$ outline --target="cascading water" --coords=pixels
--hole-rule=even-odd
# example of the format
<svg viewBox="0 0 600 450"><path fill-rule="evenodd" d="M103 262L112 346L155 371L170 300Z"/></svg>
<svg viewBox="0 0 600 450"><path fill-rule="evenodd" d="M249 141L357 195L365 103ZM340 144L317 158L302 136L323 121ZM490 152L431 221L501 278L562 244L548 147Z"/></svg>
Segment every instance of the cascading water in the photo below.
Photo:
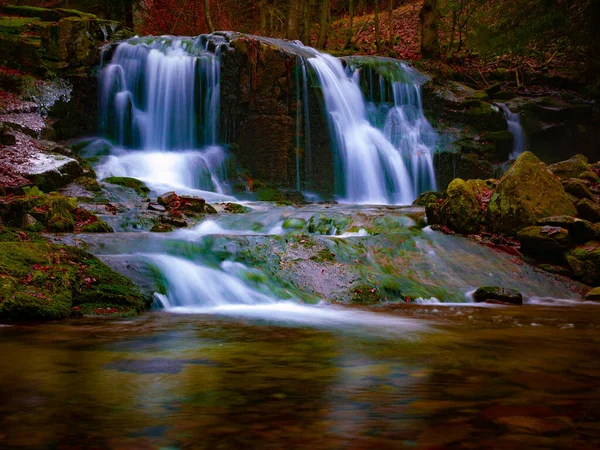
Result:
<svg viewBox="0 0 600 450"><path fill-rule="evenodd" d="M383 132L372 125L368 120L365 101L357 81L346 73L340 60L329 55L317 53L313 58L307 60L317 75L322 89L336 160L336 190L341 202L347 203L378 204L409 204L414 200L415 196L410 176L401 154L386 137Z"/></svg>
<svg viewBox="0 0 600 450"><path fill-rule="evenodd" d="M114 146L97 170L99 177L126 176L140 179L157 192L173 189L180 193L198 193L197 191L225 192L226 166L227 154L218 144L218 127L220 100L220 71L219 44L202 36L195 39L164 37L148 40L136 38L122 43L117 47L110 63L103 69L101 77L101 130L106 139ZM216 52L209 51L209 42L215 45Z"/></svg>
<svg viewBox="0 0 600 450"><path fill-rule="evenodd" d="M525 149L526 143L525 134L521 122L520 115L511 111L504 103L497 103L503 111L508 124L508 130L514 137L512 154L511 152L510 157L512 159L516 159Z"/></svg>

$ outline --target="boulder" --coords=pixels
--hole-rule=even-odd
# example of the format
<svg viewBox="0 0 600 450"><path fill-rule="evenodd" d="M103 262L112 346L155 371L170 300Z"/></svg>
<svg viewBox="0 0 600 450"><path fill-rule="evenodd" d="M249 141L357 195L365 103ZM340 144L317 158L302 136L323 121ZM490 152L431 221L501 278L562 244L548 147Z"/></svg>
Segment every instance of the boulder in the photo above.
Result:
<svg viewBox="0 0 600 450"><path fill-rule="evenodd" d="M592 289L585 294L584 299L590 301L600 301L600 287L597 287Z"/></svg>
<svg viewBox="0 0 600 450"><path fill-rule="evenodd" d="M157 199L158 203L163 206L167 206L174 202L179 200L179 196L174 192L173 191L162 194Z"/></svg>
<svg viewBox="0 0 600 450"><path fill-rule="evenodd" d="M577 210L581 218L588 220L592 222L600 222L600 205L589 199L583 199L577 203Z"/></svg>
<svg viewBox="0 0 600 450"><path fill-rule="evenodd" d="M519 232L517 236L521 246L521 250L525 253L530 254L545 260L562 260L564 252L568 249L570 242L569 233L567 229L559 227L547 226L533 226L525 228Z"/></svg>
<svg viewBox="0 0 600 450"><path fill-rule="evenodd" d="M587 198L588 199L592 199L593 197L592 193L589 188L589 182L579 179L571 178L562 181L563 186L566 192L574 196L579 199Z"/></svg>
<svg viewBox="0 0 600 450"><path fill-rule="evenodd" d="M473 296L474 301L478 303L486 302L487 303L493 303L517 305L523 305L523 298L522 294L515 290L492 286L484 286L476 290Z"/></svg>
<svg viewBox="0 0 600 450"><path fill-rule="evenodd" d="M418 196L417 198L413 203L413 205L418 206L427 206L427 205L436 201L441 198L442 198L443 194L438 192L432 191L428 191Z"/></svg>
<svg viewBox="0 0 600 450"><path fill-rule="evenodd" d="M524 152L516 161L501 179L489 203L486 220L489 227L492 231L515 235L523 228L534 225L543 217L564 215L571 216L576 215L576 210L558 179L550 171L546 165L530 152Z"/></svg>
<svg viewBox="0 0 600 450"><path fill-rule="evenodd" d="M166 210L165 206L161 205L157 203L152 203L152 202L148 204L148 209L152 211L163 212L167 211Z"/></svg>
<svg viewBox="0 0 600 450"><path fill-rule="evenodd" d="M560 162L550 165L549 168L555 175L562 179L575 178L579 177L585 171L589 170L590 166L587 159L584 155L578 154L565 161Z"/></svg>
<svg viewBox="0 0 600 450"><path fill-rule="evenodd" d="M599 232L594 225L589 221L570 216L554 216L541 219L538 221L538 225L546 226L559 227L569 230L569 235L572 241L576 243L580 243L595 239L599 236Z"/></svg>
<svg viewBox="0 0 600 450"><path fill-rule="evenodd" d="M566 253L566 258L569 265L577 277L587 284L600 284L600 241L590 241L585 244L577 247Z"/></svg>
<svg viewBox="0 0 600 450"><path fill-rule="evenodd" d="M434 203L429 205L426 210L429 223L444 225L459 233L470 234L478 232L483 218L482 211L472 184L470 184L459 178L451 182L443 197L443 203ZM436 207L440 207L439 214L434 211Z"/></svg>
<svg viewBox="0 0 600 450"><path fill-rule="evenodd" d="M595 171L589 170L587 170L582 173L579 176L580 179L590 181L588 182L594 183L598 182L599 177L598 176Z"/></svg>

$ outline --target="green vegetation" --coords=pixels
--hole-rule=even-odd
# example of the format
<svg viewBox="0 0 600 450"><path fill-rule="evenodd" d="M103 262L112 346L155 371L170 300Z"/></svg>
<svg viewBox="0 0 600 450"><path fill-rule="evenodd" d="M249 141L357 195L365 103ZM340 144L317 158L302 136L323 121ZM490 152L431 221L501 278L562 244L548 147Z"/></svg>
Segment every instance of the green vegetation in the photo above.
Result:
<svg viewBox="0 0 600 450"><path fill-rule="evenodd" d="M141 196L145 196L150 193L150 189L142 182L134 178L124 177L110 177L103 180L104 182L121 186L132 189Z"/></svg>

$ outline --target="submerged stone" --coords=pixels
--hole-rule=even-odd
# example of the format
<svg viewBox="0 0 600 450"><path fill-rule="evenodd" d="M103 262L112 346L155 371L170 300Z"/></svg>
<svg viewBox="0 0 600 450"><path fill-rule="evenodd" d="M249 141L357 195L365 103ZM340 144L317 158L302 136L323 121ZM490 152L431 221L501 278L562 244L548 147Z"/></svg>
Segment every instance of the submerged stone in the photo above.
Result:
<svg viewBox="0 0 600 450"><path fill-rule="evenodd" d="M576 211L560 182L537 157L530 152L524 152L501 179L490 201L487 214L486 221L492 231L515 235L523 228L536 224L538 220L544 217L562 215L575 216Z"/></svg>

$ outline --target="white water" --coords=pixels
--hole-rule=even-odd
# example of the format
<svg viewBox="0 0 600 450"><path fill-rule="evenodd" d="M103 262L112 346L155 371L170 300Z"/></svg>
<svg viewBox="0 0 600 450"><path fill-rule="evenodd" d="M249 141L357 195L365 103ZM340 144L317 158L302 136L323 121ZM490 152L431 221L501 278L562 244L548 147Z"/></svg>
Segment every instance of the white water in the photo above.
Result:
<svg viewBox="0 0 600 450"><path fill-rule="evenodd" d="M340 60L329 55L319 53L307 60L317 74L322 88L333 143L337 157L336 166L339 201L344 203L365 204L410 204L416 196L410 176L401 154L387 138L382 131L372 126L367 117L366 104L357 81L346 73Z"/></svg>
<svg viewBox="0 0 600 450"><path fill-rule="evenodd" d="M388 333L396 331L421 330L427 327L422 321L413 320L365 311L354 311L342 308L322 305L310 306L279 299L264 286L265 292L261 292L243 281L244 273L251 273L250 269L239 263L224 260L219 269L211 268L178 257L161 255L142 255L161 272L166 290L166 294L154 294L157 299L168 312L183 314L204 314L263 320L288 324L299 324L320 327L348 328L352 330L357 326L377 329L381 327Z"/></svg>
<svg viewBox="0 0 600 450"><path fill-rule="evenodd" d="M526 142L524 130L521 124L520 115L511 111L504 103L497 103L503 111L508 124L508 131L514 136L513 149L510 155L510 159L516 159L525 150Z"/></svg>
<svg viewBox="0 0 600 450"><path fill-rule="evenodd" d="M226 194L227 188L225 183L227 154L217 143L220 97L220 55L209 52L206 38L191 39L163 37L147 42L138 38L119 44L109 65L104 68L101 77L101 131L114 147L97 169L100 178L111 176L124 176L140 179L158 194L172 190L182 194L201 195L210 201L232 199L226 196L207 193Z"/></svg>

